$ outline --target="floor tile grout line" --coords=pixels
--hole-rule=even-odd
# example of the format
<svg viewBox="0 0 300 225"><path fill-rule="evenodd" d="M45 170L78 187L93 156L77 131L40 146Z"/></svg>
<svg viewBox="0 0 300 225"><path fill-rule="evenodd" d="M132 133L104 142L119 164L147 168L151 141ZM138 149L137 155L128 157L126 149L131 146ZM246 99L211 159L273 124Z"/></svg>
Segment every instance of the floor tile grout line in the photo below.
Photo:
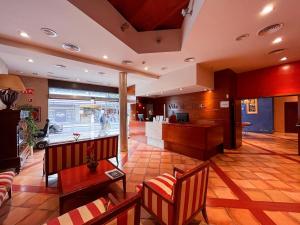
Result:
<svg viewBox="0 0 300 225"><path fill-rule="evenodd" d="M300 160L294 159L288 156L283 153L277 153L273 151L257 145L250 143L246 141L242 141L247 144L261 149L272 153L275 155L277 155L295 162L300 163Z"/></svg>

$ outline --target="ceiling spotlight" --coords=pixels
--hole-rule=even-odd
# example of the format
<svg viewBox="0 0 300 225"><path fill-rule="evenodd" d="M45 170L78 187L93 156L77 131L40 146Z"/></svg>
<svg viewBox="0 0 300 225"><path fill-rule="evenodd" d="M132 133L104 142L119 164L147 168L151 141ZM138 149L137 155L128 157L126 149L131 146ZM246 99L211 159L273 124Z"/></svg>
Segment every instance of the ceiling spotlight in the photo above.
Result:
<svg viewBox="0 0 300 225"><path fill-rule="evenodd" d="M167 70L167 67L162 67L161 70Z"/></svg>
<svg viewBox="0 0 300 225"><path fill-rule="evenodd" d="M273 4L269 4L267 5L261 10L260 15L263 16L264 16L272 12L274 8L274 5Z"/></svg>
<svg viewBox="0 0 300 225"><path fill-rule="evenodd" d="M66 66L61 64L56 64L55 66L59 68L66 68Z"/></svg>
<svg viewBox="0 0 300 225"><path fill-rule="evenodd" d="M23 31L20 31L19 34L21 37L29 39L31 37L28 35L29 34Z"/></svg>
<svg viewBox="0 0 300 225"><path fill-rule="evenodd" d="M108 59L108 56L107 55L103 55L103 59Z"/></svg>
<svg viewBox="0 0 300 225"><path fill-rule="evenodd" d="M249 37L251 35L248 33L244 33L246 34L243 34L235 38L237 39L234 40L238 41L241 41Z"/></svg>
<svg viewBox="0 0 300 225"><path fill-rule="evenodd" d="M47 72L48 74L53 75L55 73L51 72Z"/></svg>
<svg viewBox="0 0 300 225"><path fill-rule="evenodd" d="M280 49L276 49L269 52L268 51L268 55L281 53L287 49L282 48Z"/></svg>
<svg viewBox="0 0 300 225"><path fill-rule="evenodd" d="M281 61L285 61L289 58L286 57L283 57L279 60Z"/></svg>
<svg viewBox="0 0 300 225"><path fill-rule="evenodd" d="M182 89L184 88L179 88L180 91L184 90Z"/></svg>
<svg viewBox="0 0 300 225"><path fill-rule="evenodd" d="M39 74L37 72L33 72L32 74L37 76Z"/></svg>
<svg viewBox="0 0 300 225"><path fill-rule="evenodd" d="M195 60L195 58L194 57L190 57L185 59L184 58L184 62L194 62Z"/></svg>
<svg viewBox="0 0 300 225"><path fill-rule="evenodd" d="M274 33L279 31L280 30L284 27L284 24L282 23L277 23L275 24L270 25L266 27L265 27L258 32L258 35L261 36L265 36L265 35Z"/></svg>
<svg viewBox="0 0 300 225"><path fill-rule="evenodd" d="M106 73L104 72L98 72L98 74L102 75Z"/></svg>
<svg viewBox="0 0 300 225"><path fill-rule="evenodd" d="M148 68L149 67L144 67L144 71L145 69L147 72Z"/></svg>
<svg viewBox="0 0 300 225"><path fill-rule="evenodd" d="M88 73L90 71L88 69L84 69L84 72Z"/></svg>
<svg viewBox="0 0 300 225"><path fill-rule="evenodd" d="M53 29L43 27L42 29L41 27L41 31L46 35L49 37L53 37L51 38L56 37L58 36L56 32L57 31L51 30Z"/></svg>
<svg viewBox="0 0 300 225"><path fill-rule="evenodd" d="M34 62L34 60L30 58L26 60L29 62L32 63Z"/></svg>
<svg viewBox="0 0 300 225"><path fill-rule="evenodd" d="M73 44L69 43L64 43L62 46L64 49L72 52L80 52L80 47L77 46Z"/></svg>
<svg viewBox="0 0 300 225"><path fill-rule="evenodd" d="M272 41L273 44L277 44L281 42L282 42L282 38L280 37L278 37Z"/></svg>

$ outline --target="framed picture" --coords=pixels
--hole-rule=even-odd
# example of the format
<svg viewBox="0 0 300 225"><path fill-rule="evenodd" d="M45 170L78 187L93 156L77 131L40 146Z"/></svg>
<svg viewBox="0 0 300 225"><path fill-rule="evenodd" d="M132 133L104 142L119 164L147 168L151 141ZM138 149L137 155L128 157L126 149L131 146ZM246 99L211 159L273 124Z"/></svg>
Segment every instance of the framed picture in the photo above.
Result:
<svg viewBox="0 0 300 225"><path fill-rule="evenodd" d="M248 99L246 103L246 113L249 114L258 114L258 103L257 99Z"/></svg>

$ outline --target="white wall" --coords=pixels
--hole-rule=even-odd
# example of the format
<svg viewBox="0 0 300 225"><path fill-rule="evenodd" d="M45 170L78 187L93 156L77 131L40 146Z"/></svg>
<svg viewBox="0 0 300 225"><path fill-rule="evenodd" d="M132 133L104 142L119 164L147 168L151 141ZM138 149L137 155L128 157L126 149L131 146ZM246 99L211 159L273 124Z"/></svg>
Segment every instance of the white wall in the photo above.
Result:
<svg viewBox="0 0 300 225"><path fill-rule="evenodd" d="M4 61L0 58L0 74L8 74L8 69ZM0 99L0 110L5 108L6 107L2 102Z"/></svg>

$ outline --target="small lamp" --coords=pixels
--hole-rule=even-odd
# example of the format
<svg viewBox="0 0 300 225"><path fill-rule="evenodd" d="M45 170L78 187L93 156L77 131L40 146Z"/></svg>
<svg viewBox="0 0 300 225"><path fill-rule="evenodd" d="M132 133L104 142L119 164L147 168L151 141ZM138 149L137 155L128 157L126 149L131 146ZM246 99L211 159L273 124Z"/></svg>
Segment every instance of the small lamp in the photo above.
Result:
<svg viewBox="0 0 300 225"><path fill-rule="evenodd" d="M21 91L25 91L25 87L21 79L17 76L16 75L0 74L0 98L2 102L6 105L6 109L11 109L12 104L17 100L19 92Z"/></svg>

